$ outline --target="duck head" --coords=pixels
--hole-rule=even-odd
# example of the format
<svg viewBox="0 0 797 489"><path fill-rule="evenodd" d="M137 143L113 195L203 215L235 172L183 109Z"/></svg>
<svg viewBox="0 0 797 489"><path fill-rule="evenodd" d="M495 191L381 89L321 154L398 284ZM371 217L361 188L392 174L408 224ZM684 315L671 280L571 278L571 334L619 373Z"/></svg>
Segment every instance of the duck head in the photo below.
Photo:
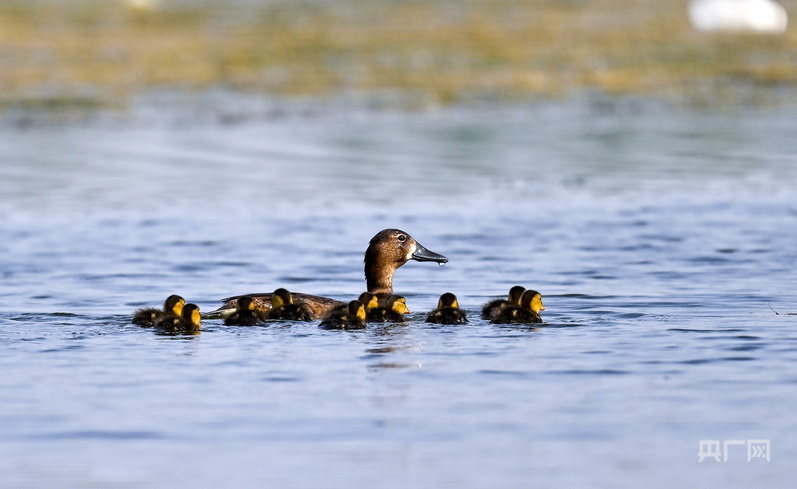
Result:
<svg viewBox="0 0 797 489"><path fill-rule="evenodd" d="M164 311L172 313L175 315L180 316L183 308L185 304L185 300L178 295L170 295L166 300L164 304Z"/></svg>
<svg viewBox="0 0 797 489"><path fill-rule="evenodd" d="M386 308L398 314L407 314L411 313L406 304L406 300L403 296L397 295L390 295L387 299Z"/></svg>
<svg viewBox="0 0 797 489"><path fill-rule="evenodd" d="M359 296L358 300L364 305L366 312L367 312L375 308L379 307L378 299L376 295L368 292L364 292Z"/></svg>
<svg viewBox="0 0 797 489"><path fill-rule="evenodd" d="M457 298L453 293L448 292L441 295L438 302L438 309L442 309L447 307L450 308L459 308Z"/></svg>
<svg viewBox="0 0 797 489"><path fill-rule="evenodd" d="M199 330L201 325L200 322L200 313L199 308L196 304L190 303L183 307L181 317L184 323L189 326L194 330Z"/></svg>
<svg viewBox="0 0 797 489"><path fill-rule="evenodd" d="M286 305L293 304L293 300L292 295L287 289L282 288L278 288L273 292L271 297L272 309L276 309L282 307Z"/></svg>
<svg viewBox="0 0 797 489"><path fill-rule="evenodd" d="M364 305L358 300L354 300L348 303L348 313L352 318L356 317L360 321L365 321L366 317L366 311Z"/></svg>
<svg viewBox="0 0 797 489"><path fill-rule="evenodd" d="M510 289L508 297L508 302L514 305L521 306L521 299L526 290L523 286L517 285Z"/></svg>
<svg viewBox="0 0 797 489"><path fill-rule="evenodd" d="M406 232L396 229L385 229L376 234L371 240L365 254L364 260L365 264L365 273L368 292L382 296L391 294L393 290L392 281L395 270L410 260L423 261L432 261L442 264L448 261L446 257L425 248Z"/></svg>
<svg viewBox="0 0 797 489"><path fill-rule="evenodd" d="M237 299L237 310L242 311L248 310L250 311L255 309L255 305L252 298L249 296L243 296Z"/></svg>
<svg viewBox="0 0 797 489"><path fill-rule="evenodd" d="M538 313L543 310L546 310L542 303L541 295L539 292L532 290L526 290L523 295L521 301L521 307L532 311Z"/></svg>

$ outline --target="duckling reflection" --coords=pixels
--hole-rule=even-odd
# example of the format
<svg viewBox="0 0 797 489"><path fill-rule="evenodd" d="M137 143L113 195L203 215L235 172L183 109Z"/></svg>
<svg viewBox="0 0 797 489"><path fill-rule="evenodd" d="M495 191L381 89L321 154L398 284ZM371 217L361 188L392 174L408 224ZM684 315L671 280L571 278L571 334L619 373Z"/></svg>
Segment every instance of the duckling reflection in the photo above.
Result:
<svg viewBox="0 0 797 489"><path fill-rule="evenodd" d="M384 306L377 307L370 310L367 315L368 322L372 322L376 323L381 322L404 322L404 314L409 314L411 311L407 308L406 299L402 296L393 294L386 297Z"/></svg>
<svg viewBox="0 0 797 489"><path fill-rule="evenodd" d="M489 302L484 305L481 312L481 318L489 320L494 319L500 311L502 309L507 306L520 306L522 296L526 289L522 286L516 285L510 289L508 299L496 299Z"/></svg>
<svg viewBox="0 0 797 489"><path fill-rule="evenodd" d="M539 292L532 290L526 290L521 297L521 306L507 306L501 309L494 319L490 322L497 324L522 323L542 323L543 321L538 312L546 309L542 303L541 296Z"/></svg>
<svg viewBox="0 0 797 489"><path fill-rule="evenodd" d="M155 326L159 331L168 332L198 333L201 328L199 307L196 304L190 303L183 306L180 317L168 317L158 322Z"/></svg>
<svg viewBox="0 0 797 489"><path fill-rule="evenodd" d="M162 310L150 307L137 310L134 314L131 322L142 327L152 327L157 323L169 317L179 318L185 303L184 299L178 295L170 295L165 302Z"/></svg>
<svg viewBox="0 0 797 489"><path fill-rule="evenodd" d="M457 298L453 293L448 292L441 295L439 299L437 308L429 313L425 322L439 324L463 324L468 322L467 317L465 312L459 308Z"/></svg>
<svg viewBox="0 0 797 489"><path fill-rule="evenodd" d="M324 329L361 329L365 328L366 320L366 314L364 305L358 300L353 300L346 305L340 306L332 309L326 314L319 326Z"/></svg>
<svg viewBox="0 0 797 489"><path fill-rule="evenodd" d="M251 297L244 296L238 299L235 313L225 318L224 323L226 325L250 326L263 324L268 316L268 312L258 307Z"/></svg>
<svg viewBox="0 0 797 489"><path fill-rule="evenodd" d="M287 289L279 288L272 293L271 298L272 307L268 315L268 319L282 320L305 321L312 321L313 315L311 310L306 304L294 304L292 295Z"/></svg>

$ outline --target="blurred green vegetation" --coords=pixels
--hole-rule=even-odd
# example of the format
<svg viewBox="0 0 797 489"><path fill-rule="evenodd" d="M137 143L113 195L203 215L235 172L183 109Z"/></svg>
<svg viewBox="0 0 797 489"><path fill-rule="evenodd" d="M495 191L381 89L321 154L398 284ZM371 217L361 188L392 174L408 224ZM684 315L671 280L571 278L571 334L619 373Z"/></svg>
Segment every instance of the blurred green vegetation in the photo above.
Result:
<svg viewBox="0 0 797 489"><path fill-rule="evenodd" d="M684 99L717 98L740 89L793 89L797 84L797 31L790 29L783 35L712 35L695 32L688 23L685 1L639 0L403 0L282 0L242 6L234 2L162 2L152 9L129 8L122 0L22 1L0 0L0 107L70 105L69 99L82 106L124 104L132 95L153 89L201 90L214 87L279 95L327 95L389 91L417 94L436 103L447 104L470 98L501 100L561 96L584 88L623 94L645 94ZM782 2L789 12L796 12L797 0Z"/></svg>

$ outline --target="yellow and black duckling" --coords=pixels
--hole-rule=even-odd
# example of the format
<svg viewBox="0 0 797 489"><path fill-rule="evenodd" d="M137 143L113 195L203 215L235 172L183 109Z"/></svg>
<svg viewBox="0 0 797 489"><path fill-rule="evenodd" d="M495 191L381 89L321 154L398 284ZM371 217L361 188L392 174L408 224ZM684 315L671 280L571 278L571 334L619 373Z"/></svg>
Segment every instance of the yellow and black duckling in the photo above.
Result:
<svg viewBox="0 0 797 489"><path fill-rule="evenodd" d="M313 314L309 307L305 304L294 304L292 294L287 290L283 288L278 288L272 293L271 298L272 307L268 315L268 319L282 320L305 321L311 321Z"/></svg>
<svg viewBox="0 0 797 489"><path fill-rule="evenodd" d="M244 296L239 298L237 302L236 311L231 315L224 319L224 325L250 326L263 324L267 318L269 313L257 307L256 303L248 296Z"/></svg>
<svg viewBox="0 0 797 489"><path fill-rule="evenodd" d="M440 324L463 324L468 322L466 313L459 308L457 298L453 293L448 292L441 295L439 299L437 308L429 313L425 322Z"/></svg>
<svg viewBox="0 0 797 489"><path fill-rule="evenodd" d="M390 294L385 300L384 305L371 309L367 314L367 318L368 322L404 322L404 318L403 315L411 313L406 304L406 299L400 295Z"/></svg>
<svg viewBox="0 0 797 489"><path fill-rule="evenodd" d="M396 270L410 260L423 261L432 261L442 264L448 261L446 257L431 251L425 248L406 232L396 229L385 229L376 234L370 241L364 257L364 268L367 286L367 291L378 296L381 302L388 296L393 293L393 277ZM300 293L293 293L294 303L306 305L312 313L312 319L317 319L323 317L325 313L337 306L346 304L330 298ZM236 300L242 296L236 296L223 299L223 306L211 314L216 317L224 317L234 312ZM267 309L271 308L271 293L259 293L246 295L252 296L257 304Z"/></svg>
<svg viewBox="0 0 797 489"><path fill-rule="evenodd" d="M160 321L170 316L179 317L185 303L184 299L178 295L171 295L166 300L162 310L153 307L140 309L135 312L131 322L142 327L151 327Z"/></svg>
<svg viewBox="0 0 797 489"><path fill-rule="evenodd" d="M358 300L354 300L345 305L336 307L327 312L319 326L324 329L361 329L365 328L366 320L366 314L364 305Z"/></svg>
<svg viewBox="0 0 797 489"><path fill-rule="evenodd" d="M201 326L200 321L200 315L199 308L196 304L190 303L183 306L180 317L168 317L158 322L155 326L158 330L169 332L198 332Z"/></svg>
<svg viewBox="0 0 797 489"><path fill-rule="evenodd" d="M369 292L364 292L357 298L364 306L367 315L371 311L379 307L379 300L377 296Z"/></svg>
<svg viewBox="0 0 797 489"><path fill-rule="evenodd" d="M521 297L521 306L506 306L500 310L491 322L497 324L520 323L540 323L544 322L540 316L539 312L546 309L543 305L540 293L533 290L526 290Z"/></svg>
<svg viewBox="0 0 797 489"><path fill-rule="evenodd" d="M518 285L511 288L509 292L508 299L496 299L489 302L484 305L481 312L481 319L493 319L505 306L520 306L521 302L521 297L526 290L524 287Z"/></svg>

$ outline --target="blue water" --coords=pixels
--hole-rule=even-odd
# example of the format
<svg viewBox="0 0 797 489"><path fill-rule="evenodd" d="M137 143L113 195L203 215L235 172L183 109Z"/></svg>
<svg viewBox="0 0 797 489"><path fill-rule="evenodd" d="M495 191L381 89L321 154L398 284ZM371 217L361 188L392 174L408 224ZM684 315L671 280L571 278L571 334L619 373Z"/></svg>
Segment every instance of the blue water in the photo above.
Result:
<svg viewBox="0 0 797 489"><path fill-rule="evenodd" d="M793 107L712 111L672 107L651 101L586 97L509 107L472 107L410 112L376 109L347 100L283 102L212 92L192 97L164 94L145 97L124 113L62 115L6 114L0 121L0 480L3 488L320 487L790 487L795 476L797 413L797 273L797 123ZM413 312L408 323L353 332L321 331L315 323L242 328L207 319L199 336L162 336L127 323L133 311L177 292L209 312L231 294L272 291L276 286L348 300L363 291L362 253L373 233L397 226L451 261L445 265L411 262L396 272L395 286ZM542 327L492 325L477 319L479 306L518 283L541 291L546 308ZM466 326L429 326L422 319L446 290L456 293L472 321ZM727 461L697 460L701 440L730 441ZM747 459L747 440L770 440L770 459Z"/></svg>

